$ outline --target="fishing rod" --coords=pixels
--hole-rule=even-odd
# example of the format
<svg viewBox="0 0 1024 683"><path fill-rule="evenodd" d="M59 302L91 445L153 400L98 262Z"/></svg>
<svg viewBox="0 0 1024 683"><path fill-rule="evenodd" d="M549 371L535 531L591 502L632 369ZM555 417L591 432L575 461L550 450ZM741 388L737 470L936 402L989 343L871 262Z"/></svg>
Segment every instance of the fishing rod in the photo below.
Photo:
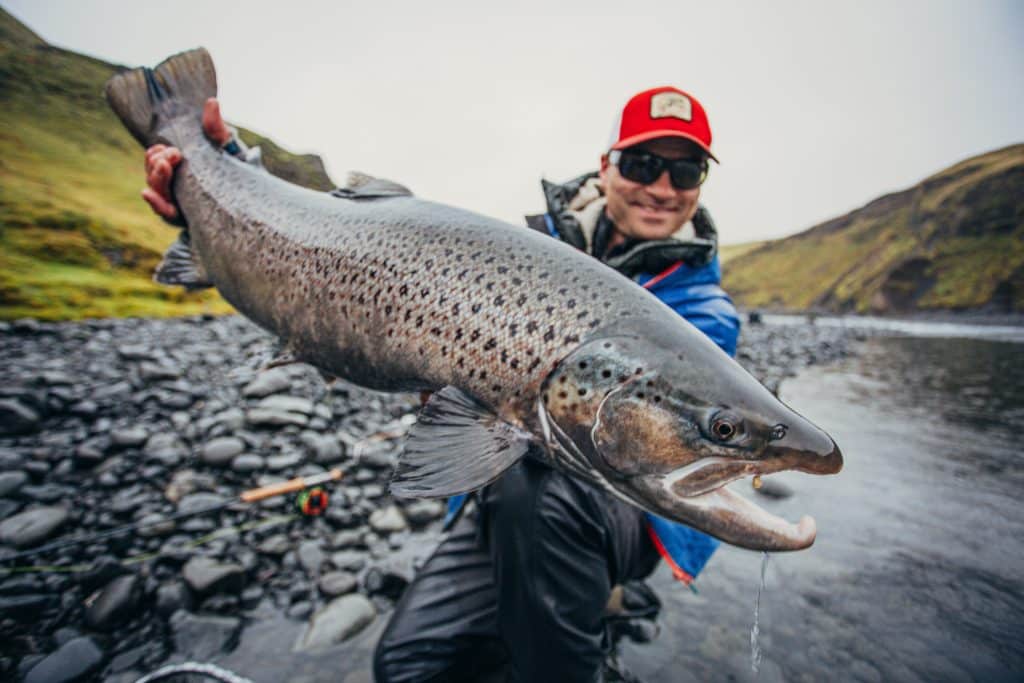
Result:
<svg viewBox="0 0 1024 683"><path fill-rule="evenodd" d="M132 523L109 530L72 539L61 540L36 548L20 552L0 558L0 563L5 564L19 559L100 540L175 520L191 517L223 509L239 502L248 504L290 493L301 492L298 501L298 505L303 514L313 516L319 515L326 509L329 498L326 492L316 487L322 484L340 480L344 473L338 468L320 474L304 477L298 477L282 482L247 490L236 496L203 508L164 516L157 520ZM0 572L10 572L14 569L0 567Z"/></svg>

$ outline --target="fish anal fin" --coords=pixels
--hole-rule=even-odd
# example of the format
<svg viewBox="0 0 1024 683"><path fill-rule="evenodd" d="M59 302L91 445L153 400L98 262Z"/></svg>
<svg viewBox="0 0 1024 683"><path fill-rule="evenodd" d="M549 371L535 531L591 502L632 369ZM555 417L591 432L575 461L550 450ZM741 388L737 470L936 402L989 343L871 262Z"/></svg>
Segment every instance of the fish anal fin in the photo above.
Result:
<svg viewBox="0 0 1024 683"><path fill-rule="evenodd" d="M524 456L533 438L531 434L497 417L490 409L457 388L448 386L433 394L408 432L390 488L392 494L398 497L427 498L441 498L472 491L492 482Z"/></svg>

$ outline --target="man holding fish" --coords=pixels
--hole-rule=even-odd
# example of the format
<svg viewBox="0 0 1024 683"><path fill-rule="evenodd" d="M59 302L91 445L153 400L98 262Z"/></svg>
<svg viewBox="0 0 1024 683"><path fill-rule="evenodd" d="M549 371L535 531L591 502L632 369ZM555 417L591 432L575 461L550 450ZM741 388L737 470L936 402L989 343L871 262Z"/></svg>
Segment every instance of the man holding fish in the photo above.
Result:
<svg viewBox="0 0 1024 683"><path fill-rule="evenodd" d="M808 427L804 443L785 448L787 427L801 419L786 412L786 425L765 408L764 424L712 406L698 411L708 451L688 467L664 466L657 479L648 476L632 442L621 440L607 424L632 420L623 387L635 392L641 377L652 392L673 390L637 367L636 378L621 376L594 407L598 417L573 431L578 406L569 399L599 385L598 367L614 382L610 357L620 353L644 359L647 347L627 339L572 361L563 360L544 381L541 423L550 451L563 458L555 470L534 442L479 481L488 483L473 494L456 496L450 503L446 537L401 599L375 653L374 672L378 681L476 680L494 670L507 670L514 681L603 681L614 613L650 616L657 611L656 597L635 586L664 559L677 579L689 585L718 545L715 538L626 502L693 500L692 518L724 539L757 548L793 549L813 543L814 523L805 518L796 526L749 508L721 488L725 482L746 475L796 467L818 473L836 472L841 459L831 440ZM710 126L702 105L688 93L668 86L637 93L624 106L598 170L561 185L543 183L549 212L527 219L530 227L589 254L636 282L693 324L730 356L735 353L740 321L720 283L716 230L698 199L712 156ZM175 146L151 145L146 154L147 187L142 196L160 216L174 223L183 219L172 195L175 169L183 155ZM216 99L209 99L201 117L206 137L230 153L250 161L257 157L237 142L221 117ZM407 494L437 495L446 491L425 470L415 443L408 448L412 466L400 465L396 480ZM420 420L421 435L456 413L476 414L478 406L447 386ZM358 186L336 191L342 197L405 195L408 191L395 184L371 179L372 193ZM123 104L119 114L146 145L145 117ZM756 456L733 462L733 442L775 458L763 466ZM582 454L572 443L583 429L599 452ZM579 463L603 457L612 468L599 475ZM503 431L504 444L513 443L519 434ZM619 471L635 473L634 480L613 478ZM772 398L759 395L752 404L767 406ZM510 449L480 447L490 455ZM581 341L575 334L566 337L566 345ZM646 400L641 388L630 400ZM700 365L701 350L688 361ZM187 285L206 280L172 280ZM551 327L545 340L561 332Z"/></svg>

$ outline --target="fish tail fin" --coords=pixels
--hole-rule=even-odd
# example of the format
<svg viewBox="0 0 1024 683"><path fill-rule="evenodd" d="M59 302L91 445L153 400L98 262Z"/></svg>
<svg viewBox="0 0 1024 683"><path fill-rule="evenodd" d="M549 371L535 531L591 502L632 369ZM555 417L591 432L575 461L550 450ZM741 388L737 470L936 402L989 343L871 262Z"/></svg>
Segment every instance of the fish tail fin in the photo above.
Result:
<svg viewBox="0 0 1024 683"><path fill-rule="evenodd" d="M196 125L200 125L202 107L207 99L217 95L216 73L210 54L203 48L198 48L169 57L154 69L143 67L120 72L107 81L105 92L108 103L132 135L145 147L157 142L158 131L167 120L194 113Z"/></svg>

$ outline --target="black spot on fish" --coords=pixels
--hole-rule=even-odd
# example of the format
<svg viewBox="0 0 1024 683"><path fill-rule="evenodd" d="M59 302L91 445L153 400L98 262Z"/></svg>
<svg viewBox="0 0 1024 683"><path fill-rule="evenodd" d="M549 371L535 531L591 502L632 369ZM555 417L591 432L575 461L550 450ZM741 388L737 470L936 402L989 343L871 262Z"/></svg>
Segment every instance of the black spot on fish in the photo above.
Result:
<svg viewBox="0 0 1024 683"><path fill-rule="evenodd" d="M479 303L473 303L471 306L471 312L475 314L478 313L481 309L481 304Z"/></svg>
<svg viewBox="0 0 1024 683"><path fill-rule="evenodd" d="M521 295L517 298L516 302L517 306L521 307L525 304L528 298L526 295Z"/></svg>
<svg viewBox="0 0 1024 683"><path fill-rule="evenodd" d="M474 329L470 335L470 342L474 342L478 340L480 336L480 334L479 330L475 329Z"/></svg>
<svg viewBox="0 0 1024 683"><path fill-rule="evenodd" d="M402 296L406 296L408 293L408 285L404 284L400 286L399 291L399 295Z"/></svg>
<svg viewBox="0 0 1024 683"><path fill-rule="evenodd" d="M504 274L508 272L508 267L504 266L499 266L496 271L500 274Z"/></svg>
<svg viewBox="0 0 1024 683"><path fill-rule="evenodd" d="M544 292L541 292L537 294L537 299L538 301L542 301L548 297L548 294Z"/></svg>
<svg viewBox="0 0 1024 683"><path fill-rule="evenodd" d="M494 338L490 338L484 345L483 347L485 351L489 351L493 349L497 346L497 340Z"/></svg>
<svg viewBox="0 0 1024 683"><path fill-rule="evenodd" d="M544 341L548 342L553 340L555 335L554 326L550 326L543 336Z"/></svg>
<svg viewBox="0 0 1024 683"><path fill-rule="evenodd" d="M501 389L501 385L492 385L492 390L496 393L500 393Z"/></svg>
<svg viewBox="0 0 1024 683"><path fill-rule="evenodd" d="M566 302L566 306L571 309L575 307L576 305L576 300L574 299L570 299Z"/></svg>
<svg viewBox="0 0 1024 683"><path fill-rule="evenodd" d="M516 336L518 328L518 325L515 323L509 323L508 328L509 336L512 337Z"/></svg>
<svg viewBox="0 0 1024 683"><path fill-rule="evenodd" d="M486 370L480 370L479 375L479 379L482 380L486 379L487 375L487 374Z"/></svg>
<svg viewBox="0 0 1024 683"><path fill-rule="evenodd" d="M569 335L565 337L564 342L566 344L571 344L579 342L579 336L574 334L575 335Z"/></svg>
<svg viewBox="0 0 1024 683"><path fill-rule="evenodd" d="M503 296L499 294L494 298L493 303L496 306L500 306L504 304L505 300Z"/></svg>
<svg viewBox="0 0 1024 683"><path fill-rule="evenodd" d="M453 315L458 315L460 311L460 304L461 303L457 302L452 306L452 311Z"/></svg>
<svg viewBox="0 0 1024 683"><path fill-rule="evenodd" d="M422 327L424 321L424 317L422 315L418 315L415 321L415 324L417 328Z"/></svg>
<svg viewBox="0 0 1024 683"><path fill-rule="evenodd" d="M527 333L531 333L535 332L538 328L537 323L531 320L527 322L525 330L526 329Z"/></svg>
<svg viewBox="0 0 1024 683"><path fill-rule="evenodd" d="M512 358L509 362L509 366L513 369L517 369L519 365L519 360L516 358Z"/></svg>
<svg viewBox="0 0 1024 683"><path fill-rule="evenodd" d="M455 339L455 341L461 340L464 335L463 330L460 326L456 331L454 339Z"/></svg>

